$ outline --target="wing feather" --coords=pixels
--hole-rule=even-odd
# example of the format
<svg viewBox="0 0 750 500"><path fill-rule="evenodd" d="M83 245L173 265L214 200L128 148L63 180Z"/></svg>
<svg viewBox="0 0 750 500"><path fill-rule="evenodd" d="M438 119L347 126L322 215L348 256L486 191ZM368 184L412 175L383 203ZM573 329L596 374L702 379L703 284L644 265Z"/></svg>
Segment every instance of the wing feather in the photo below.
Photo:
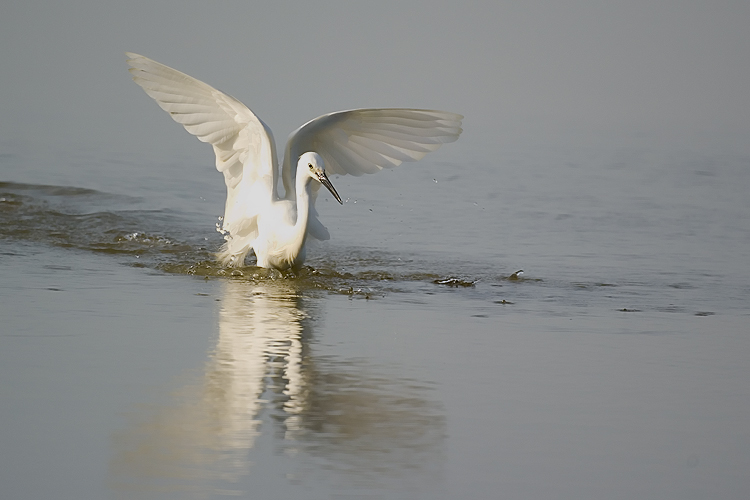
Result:
<svg viewBox="0 0 750 500"><path fill-rule="evenodd" d="M389 109L358 109L327 114L308 122L291 134L287 142L282 172L287 198L294 194L294 177L296 173L296 162L300 155L308 151L314 151L321 155L326 163L326 170L330 173L342 175L348 174L357 176L399 166L402 162L420 160L428 153L436 150L444 143L456 141L462 131L461 125L462 115L433 110L393 108Z"/></svg>
<svg viewBox="0 0 750 500"><path fill-rule="evenodd" d="M224 174L227 191L227 198L223 229L250 242L257 231L257 214L276 197L277 160L274 141L271 131L254 113L238 100L190 76L138 54L127 53L132 78L164 110L190 133L202 141L212 145L215 153L217 170Z"/></svg>

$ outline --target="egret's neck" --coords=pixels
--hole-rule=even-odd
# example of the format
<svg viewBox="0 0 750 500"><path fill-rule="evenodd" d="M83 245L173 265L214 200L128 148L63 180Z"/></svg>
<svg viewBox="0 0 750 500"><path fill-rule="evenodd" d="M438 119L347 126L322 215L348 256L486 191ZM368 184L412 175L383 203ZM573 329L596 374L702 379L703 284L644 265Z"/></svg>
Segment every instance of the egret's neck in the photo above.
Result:
<svg viewBox="0 0 750 500"><path fill-rule="evenodd" d="M296 207L297 215L294 233L299 240L300 245L304 245L307 235L307 230L310 210L311 192L311 184L312 179L303 169L299 168L297 172L296 181Z"/></svg>

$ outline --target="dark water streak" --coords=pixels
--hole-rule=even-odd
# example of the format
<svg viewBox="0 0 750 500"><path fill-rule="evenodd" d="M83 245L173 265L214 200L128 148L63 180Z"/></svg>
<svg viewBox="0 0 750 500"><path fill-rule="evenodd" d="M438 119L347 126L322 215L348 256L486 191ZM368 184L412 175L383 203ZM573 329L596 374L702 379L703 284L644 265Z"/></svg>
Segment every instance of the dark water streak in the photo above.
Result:
<svg viewBox="0 0 750 500"><path fill-rule="evenodd" d="M190 220L169 209L151 210L138 209L143 200L74 187L49 186L2 182L0 186L0 238L25 245L43 245L111 255L121 264L149 268L172 274L183 274L211 278L220 277L255 282L279 279L295 279L300 288L363 295L370 299L387 292L400 291L399 284L418 282L454 287L467 287L479 282L496 282L519 277L478 271L470 276L459 275L466 270L450 273L422 270L430 267L450 269L450 264L421 262L415 259L406 259L380 251L369 251L361 248L328 249L325 256L313 256L299 276L252 266L252 258L248 259L249 266L238 269L223 268L212 258L222 242L220 235L209 232L210 238L197 234L190 224Z"/></svg>

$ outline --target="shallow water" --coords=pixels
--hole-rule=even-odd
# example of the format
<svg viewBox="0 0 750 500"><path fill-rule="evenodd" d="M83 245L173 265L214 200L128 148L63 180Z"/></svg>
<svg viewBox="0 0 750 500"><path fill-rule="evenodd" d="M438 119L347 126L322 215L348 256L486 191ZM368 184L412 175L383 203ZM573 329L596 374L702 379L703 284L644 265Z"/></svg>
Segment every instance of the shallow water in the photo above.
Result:
<svg viewBox="0 0 750 500"><path fill-rule="evenodd" d="M100 174L72 163L57 166L68 173L66 185L47 185L56 177L16 165L12 155L2 159L7 177L0 179L0 443L0 485L7 498L215 498L231 495L264 498L547 498L743 498L750 487L750 432L746 423L750 408L750 266L750 159L634 150L521 150L492 161L428 162L370 177L332 179L346 203L342 208L321 196L318 209L333 238L308 249L308 266L298 278L249 266L234 272L221 269L211 258L222 240L213 227L223 204L220 175L201 165L140 164L136 156L116 165L93 162Z"/></svg>

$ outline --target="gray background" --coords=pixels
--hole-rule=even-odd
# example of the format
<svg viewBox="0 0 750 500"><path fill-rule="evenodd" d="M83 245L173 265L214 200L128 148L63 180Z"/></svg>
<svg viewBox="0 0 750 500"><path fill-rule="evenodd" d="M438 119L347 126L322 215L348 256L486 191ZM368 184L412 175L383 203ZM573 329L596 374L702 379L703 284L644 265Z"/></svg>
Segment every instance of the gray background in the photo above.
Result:
<svg viewBox="0 0 750 500"><path fill-rule="evenodd" d="M105 156L141 150L150 157L201 154L212 163L209 149L186 140L180 127L166 126L168 119L128 80L124 51L141 53L196 77L242 100L271 126L279 143L298 125L325 112L356 107L417 107L445 109L466 115L465 132L452 155L470 154L489 160L495 151L528 144L600 145L609 143L748 153L750 55L750 4L744 1L652 1L404 2L159 2L35 1L6 1L0 9L0 146L5 154L53 156L63 148Z"/></svg>

